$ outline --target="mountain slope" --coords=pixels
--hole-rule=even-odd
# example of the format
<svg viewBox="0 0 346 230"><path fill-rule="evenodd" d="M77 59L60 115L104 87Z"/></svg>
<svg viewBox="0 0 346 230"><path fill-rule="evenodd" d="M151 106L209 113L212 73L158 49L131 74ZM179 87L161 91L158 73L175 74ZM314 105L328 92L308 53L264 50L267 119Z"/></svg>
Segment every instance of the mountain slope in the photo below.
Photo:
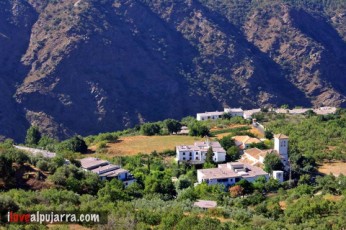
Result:
<svg viewBox="0 0 346 230"><path fill-rule="evenodd" d="M2 69L0 73L3 88L3 96L0 102L5 111L0 118L1 134L22 140L21 134L29 124L37 124L45 133L62 139L76 133L84 135L129 127L143 121L153 121L170 117L179 118L201 111L219 109L226 105L248 108L266 105L277 105L286 104L307 106L331 105L344 106L346 93L345 74L346 66L345 55L346 47L345 8L343 3L302 5L288 1L214 0L193 1L189 0L170 1L156 0L151 1L85 0L46 1L28 0L7 0L2 3L0 18L0 45L6 49L0 58Z"/></svg>

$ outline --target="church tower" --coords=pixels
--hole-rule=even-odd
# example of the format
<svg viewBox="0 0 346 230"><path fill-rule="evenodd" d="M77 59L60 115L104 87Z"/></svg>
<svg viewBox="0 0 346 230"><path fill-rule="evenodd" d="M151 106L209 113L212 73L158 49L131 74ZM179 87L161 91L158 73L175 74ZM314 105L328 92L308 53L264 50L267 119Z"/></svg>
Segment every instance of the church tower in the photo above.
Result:
<svg viewBox="0 0 346 230"><path fill-rule="evenodd" d="M288 155L288 140L289 140L288 136L287 136L283 134L278 134L274 135L274 150L276 150L279 154L281 157L283 165L284 163L285 169L287 169L289 168Z"/></svg>

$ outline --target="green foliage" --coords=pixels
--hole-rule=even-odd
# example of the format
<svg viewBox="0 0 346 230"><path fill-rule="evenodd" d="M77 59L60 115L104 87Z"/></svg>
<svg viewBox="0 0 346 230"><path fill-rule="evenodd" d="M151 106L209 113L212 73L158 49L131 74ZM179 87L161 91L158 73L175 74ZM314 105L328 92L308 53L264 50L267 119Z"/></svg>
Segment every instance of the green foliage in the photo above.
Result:
<svg viewBox="0 0 346 230"><path fill-rule="evenodd" d="M265 130L265 138L269 139L269 140L273 139L274 135L271 131L267 130Z"/></svg>
<svg viewBox="0 0 346 230"><path fill-rule="evenodd" d="M271 120L266 127L276 133L284 133L290 137L289 143L290 147L290 159L296 158L293 161L309 161L310 166L314 168L314 163L312 160L316 161L331 160L333 159L340 160L346 159L345 148L344 144L346 139L346 116L343 114L335 114L327 117L318 115L309 117L301 116L295 116ZM303 170L312 171L307 168Z"/></svg>
<svg viewBox="0 0 346 230"><path fill-rule="evenodd" d="M50 147L51 148L58 143L57 140L56 140L45 135L43 135L40 139L38 143L38 146L46 149Z"/></svg>
<svg viewBox="0 0 346 230"><path fill-rule="evenodd" d="M283 168L284 168L280 158L279 155L278 155L274 153L271 153L266 155L263 164L264 162L264 170L269 173L272 173L273 170L283 170Z"/></svg>
<svg viewBox="0 0 346 230"><path fill-rule="evenodd" d="M9 210L13 211L14 212L18 211L19 207L15 202L10 196L2 195L0 193L0 205L1 209L0 210L0 221L6 215Z"/></svg>
<svg viewBox="0 0 346 230"><path fill-rule="evenodd" d="M208 147L210 148L207 150L205 162L207 163L211 163L215 162L213 160L214 153L212 147Z"/></svg>
<svg viewBox="0 0 346 230"><path fill-rule="evenodd" d="M228 148L226 154L227 154L226 157L226 161L237 161L240 157L240 152L238 148L239 147L233 146L232 146Z"/></svg>
<svg viewBox="0 0 346 230"><path fill-rule="evenodd" d="M304 222L311 218L319 218L329 214L331 209L333 209L333 203L327 200L323 199L322 199L318 196L312 198L305 196L301 198L296 202L288 207L285 211L285 215L287 219L288 222L291 223L299 224Z"/></svg>
<svg viewBox="0 0 346 230"><path fill-rule="evenodd" d="M235 144L235 143L233 139L232 140L232 135L228 135L223 137L219 140L219 142L224 149L227 150L231 147L236 145Z"/></svg>
<svg viewBox="0 0 346 230"><path fill-rule="evenodd" d="M208 136L210 135L210 131L208 127L202 123L197 121L193 123L189 126L189 135L192 136L198 136L203 137Z"/></svg>
<svg viewBox="0 0 346 230"><path fill-rule="evenodd" d="M90 172L86 172L83 170L73 165L65 165L58 168L53 175L49 176L49 180L53 182L56 186L63 186L75 192L82 194L86 193L91 194L96 194L99 189L101 185L101 182L98 175Z"/></svg>
<svg viewBox="0 0 346 230"><path fill-rule="evenodd" d="M62 142L58 145L58 151L70 151L74 152L85 153L88 151L88 147L85 142L82 138L78 136L75 136L71 138Z"/></svg>
<svg viewBox="0 0 346 230"><path fill-rule="evenodd" d="M141 133L142 135L151 136L158 134L160 134L161 128L158 124L154 123L146 123L141 126Z"/></svg>
<svg viewBox="0 0 346 230"><path fill-rule="evenodd" d="M171 133L176 133L180 131L181 130L181 126L182 126L180 122L176 120L172 119L166 119L164 122L164 123L166 127L169 132L169 133L173 134Z"/></svg>
<svg viewBox="0 0 346 230"><path fill-rule="evenodd" d="M25 140L26 145L30 146L34 146L38 145L39 142L41 138L41 134L37 126L31 126L27 131L27 132Z"/></svg>
<svg viewBox="0 0 346 230"><path fill-rule="evenodd" d="M253 184L244 179L241 179L240 181L235 184L238 185L242 187L243 189L243 194L248 194L252 193L254 189Z"/></svg>

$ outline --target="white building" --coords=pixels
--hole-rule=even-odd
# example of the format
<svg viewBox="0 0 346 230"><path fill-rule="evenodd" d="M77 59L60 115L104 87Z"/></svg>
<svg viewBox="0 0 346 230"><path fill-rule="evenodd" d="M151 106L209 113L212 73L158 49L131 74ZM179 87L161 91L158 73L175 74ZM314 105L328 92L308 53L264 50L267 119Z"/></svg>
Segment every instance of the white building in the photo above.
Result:
<svg viewBox="0 0 346 230"><path fill-rule="evenodd" d="M188 162L196 164L201 164L205 162L207 150L211 147L214 153L213 160L215 162L224 162L226 159L226 152L220 144L219 142L210 142L208 138L205 142L195 142L194 145L182 145L176 146L176 160L179 162Z"/></svg>
<svg viewBox="0 0 346 230"><path fill-rule="evenodd" d="M224 113L229 113L232 117L237 116L243 117L244 115L244 111L240 108L224 108Z"/></svg>
<svg viewBox="0 0 346 230"><path fill-rule="evenodd" d="M224 184L225 186L229 186L233 185L242 179L244 179L250 182L254 182L257 178L263 176L267 179L269 179L269 174L259 167L253 166L248 164L244 164L239 162L232 162L234 163L219 164L217 168L207 169L203 169L197 170L197 175L198 183L206 182L209 185L220 184Z"/></svg>
<svg viewBox="0 0 346 230"><path fill-rule="evenodd" d="M253 109L251 110L245 110L243 116L244 119L252 119L253 114L258 113L262 110L260 109Z"/></svg>
<svg viewBox="0 0 346 230"><path fill-rule="evenodd" d="M196 118L198 121L209 120L216 120L222 118L223 114L227 113L231 115L232 117L235 116L239 116L243 117L244 115L244 111L240 108L224 108L224 111L207 112L203 113L197 113Z"/></svg>
<svg viewBox="0 0 346 230"><path fill-rule="evenodd" d="M209 120L216 120L222 118L222 114L223 116L224 112L216 111L214 112L209 112L201 113L197 113L196 118L198 121Z"/></svg>
<svg viewBox="0 0 346 230"><path fill-rule="evenodd" d="M277 171L273 171L272 174L273 178L277 180L281 183L284 181L284 172L279 170L275 170Z"/></svg>
<svg viewBox="0 0 346 230"><path fill-rule="evenodd" d="M278 134L274 135L274 149L280 156L282 160L283 165L284 165L286 170L290 169L289 168L288 148L288 136L287 136L283 134Z"/></svg>
<svg viewBox="0 0 346 230"><path fill-rule="evenodd" d="M108 161L97 158L91 157L87 157L89 158L84 158L80 160L81 164L81 166L85 171L89 171L98 174L101 179L101 180L112 179L114 178L122 181L126 187L127 186L136 181L134 177L130 174L128 170L122 169L120 166L111 164Z"/></svg>

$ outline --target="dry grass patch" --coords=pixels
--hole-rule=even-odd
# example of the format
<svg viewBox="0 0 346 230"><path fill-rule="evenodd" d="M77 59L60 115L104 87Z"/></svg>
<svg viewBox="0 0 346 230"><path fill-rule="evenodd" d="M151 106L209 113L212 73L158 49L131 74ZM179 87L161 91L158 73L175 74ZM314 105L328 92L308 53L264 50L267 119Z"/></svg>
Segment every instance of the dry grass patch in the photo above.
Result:
<svg viewBox="0 0 346 230"><path fill-rule="evenodd" d="M191 145L196 141L205 140L202 138L187 136L183 136L171 135L169 136L140 136L120 137L116 143L111 143L107 144L107 151L106 155L111 156L116 156L135 155L139 153L143 153L148 154L156 150L156 151L161 152L165 150L174 150L176 145ZM95 146L90 149L95 150L96 148Z"/></svg>
<svg viewBox="0 0 346 230"><path fill-rule="evenodd" d="M341 174L346 175L346 162L342 162L338 161L338 162L323 163L318 169L319 172L327 175L331 173L335 176L339 176Z"/></svg>

